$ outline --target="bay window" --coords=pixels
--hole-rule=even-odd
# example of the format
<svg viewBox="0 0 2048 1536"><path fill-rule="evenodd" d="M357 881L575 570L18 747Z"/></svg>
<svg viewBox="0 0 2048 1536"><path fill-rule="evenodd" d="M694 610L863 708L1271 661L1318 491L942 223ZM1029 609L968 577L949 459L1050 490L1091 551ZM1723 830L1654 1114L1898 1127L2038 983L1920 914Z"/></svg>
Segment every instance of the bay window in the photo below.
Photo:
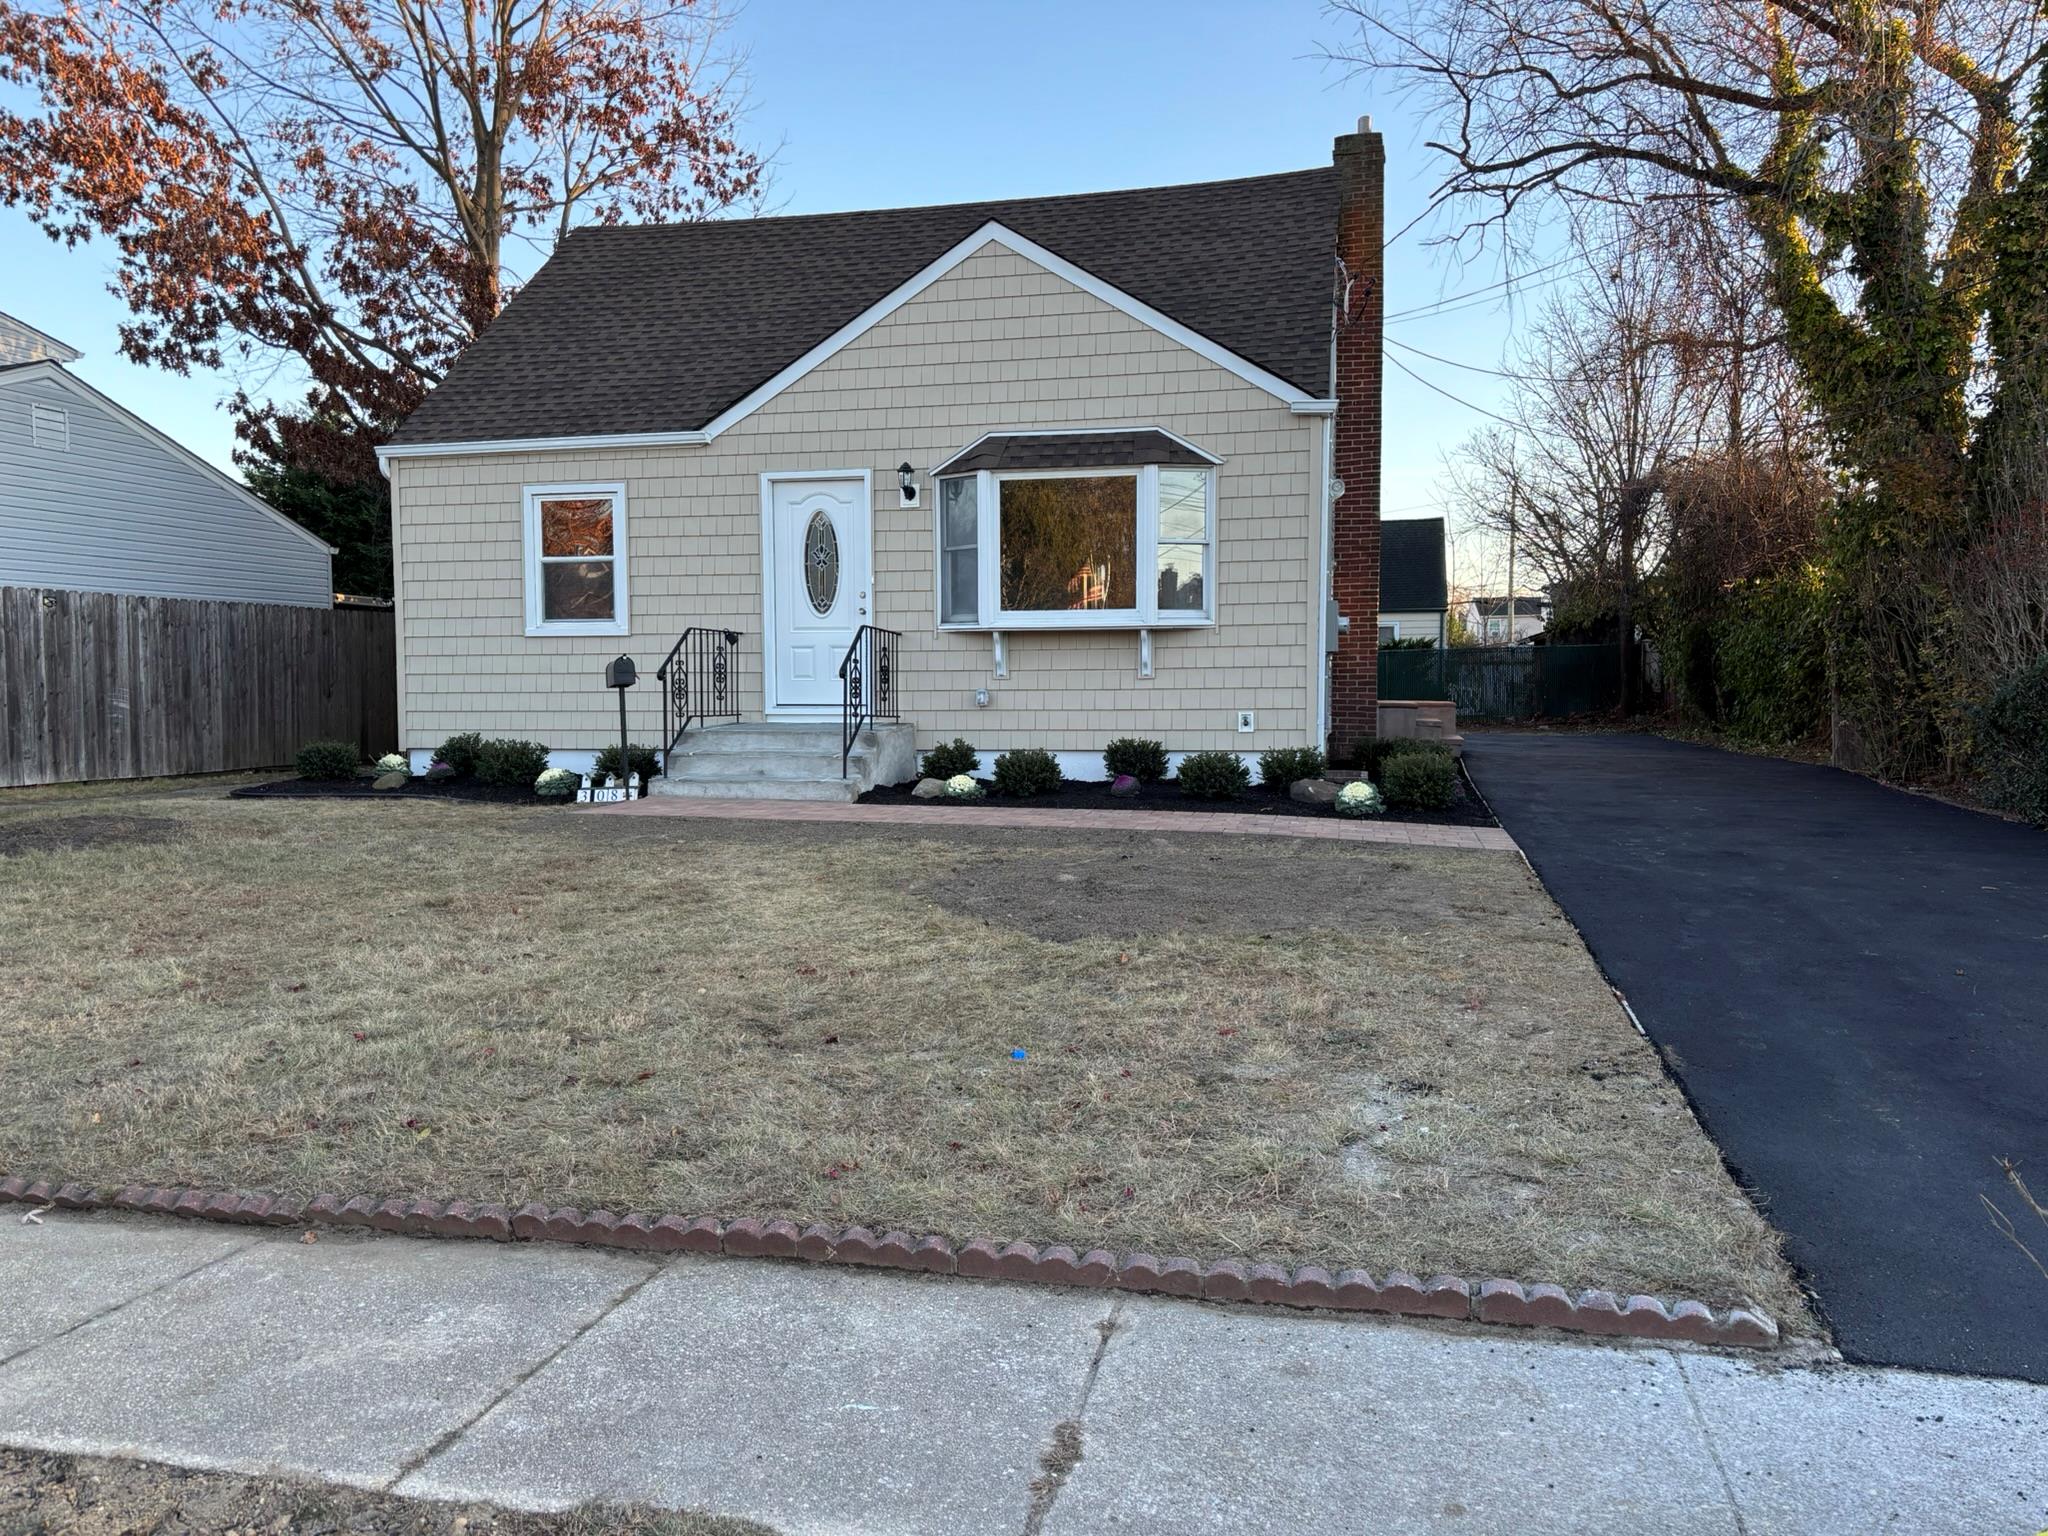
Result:
<svg viewBox="0 0 2048 1536"><path fill-rule="evenodd" d="M1213 619L1214 529L1214 470L1208 466L1138 464L1134 466L980 470L937 477L939 614L940 627L992 629L1149 627L1207 623Z"/></svg>
<svg viewBox="0 0 2048 1536"><path fill-rule="evenodd" d="M941 623L972 625L978 620L979 600L977 501L976 477L970 475L939 481L941 600Z"/></svg>

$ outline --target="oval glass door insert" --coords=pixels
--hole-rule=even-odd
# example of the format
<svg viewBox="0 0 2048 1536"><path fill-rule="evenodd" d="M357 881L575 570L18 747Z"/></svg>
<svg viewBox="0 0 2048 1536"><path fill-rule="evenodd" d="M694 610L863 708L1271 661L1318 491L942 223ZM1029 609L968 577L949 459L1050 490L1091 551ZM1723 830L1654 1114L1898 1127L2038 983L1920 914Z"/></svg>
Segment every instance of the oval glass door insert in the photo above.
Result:
<svg viewBox="0 0 2048 1536"><path fill-rule="evenodd" d="M821 615L830 614L835 602L839 583L840 564L838 540L833 522L825 510L817 510L809 521L805 535L803 555L806 591L814 610Z"/></svg>

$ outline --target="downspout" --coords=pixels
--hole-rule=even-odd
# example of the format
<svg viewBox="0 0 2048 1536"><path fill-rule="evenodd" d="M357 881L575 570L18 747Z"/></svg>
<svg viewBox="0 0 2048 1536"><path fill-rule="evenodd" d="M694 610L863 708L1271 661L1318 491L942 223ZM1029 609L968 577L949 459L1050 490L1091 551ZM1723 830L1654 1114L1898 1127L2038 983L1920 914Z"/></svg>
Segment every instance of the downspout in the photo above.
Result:
<svg viewBox="0 0 2048 1536"><path fill-rule="evenodd" d="M1331 656L1336 637L1331 631L1334 620L1334 498L1331 493L1334 468L1334 414L1320 418L1320 556L1316 632L1317 722L1316 745L1328 749L1331 736Z"/></svg>

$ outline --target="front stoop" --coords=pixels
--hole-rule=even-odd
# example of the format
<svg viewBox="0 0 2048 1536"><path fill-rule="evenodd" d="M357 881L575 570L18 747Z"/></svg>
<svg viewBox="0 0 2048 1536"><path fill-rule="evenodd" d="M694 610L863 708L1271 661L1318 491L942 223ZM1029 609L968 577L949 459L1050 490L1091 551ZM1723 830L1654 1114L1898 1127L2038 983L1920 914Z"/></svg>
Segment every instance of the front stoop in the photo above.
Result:
<svg viewBox="0 0 2048 1536"><path fill-rule="evenodd" d="M842 777L841 730L836 723L768 722L710 726L687 732L667 758L665 775L652 780L648 793L689 798L851 802L870 787L904 781L916 771L915 727L905 724L871 725L857 738Z"/></svg>

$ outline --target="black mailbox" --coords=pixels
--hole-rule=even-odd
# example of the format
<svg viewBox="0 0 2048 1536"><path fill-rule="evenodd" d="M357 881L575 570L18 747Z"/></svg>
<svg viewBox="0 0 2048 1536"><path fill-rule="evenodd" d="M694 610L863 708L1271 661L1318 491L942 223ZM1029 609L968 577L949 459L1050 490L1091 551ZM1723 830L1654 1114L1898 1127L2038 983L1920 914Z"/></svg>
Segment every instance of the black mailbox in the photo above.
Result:
<svg viewBox="0 0 2048 1536"><path fill-rule="evenodd" d="M637 674L634 662L628 657L622 656L607 664L605 671L605 681L607 688L622 689L634 686L637 682Z"/></svg>

